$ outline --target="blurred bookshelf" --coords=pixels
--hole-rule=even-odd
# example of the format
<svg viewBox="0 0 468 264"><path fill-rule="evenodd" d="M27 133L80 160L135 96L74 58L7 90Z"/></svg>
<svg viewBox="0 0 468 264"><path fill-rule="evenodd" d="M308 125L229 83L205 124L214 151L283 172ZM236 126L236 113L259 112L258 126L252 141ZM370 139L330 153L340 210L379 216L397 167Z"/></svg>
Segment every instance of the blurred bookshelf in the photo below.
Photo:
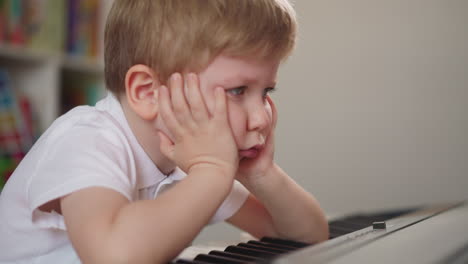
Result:
<svg viewBox="0 0 468 264"><path fill-rule="evenodd" d="M55 119L77 105L93 105L104 96L103 36L105 20L113 0L0 0L0 189L37 138L46 130Z"/></svg>

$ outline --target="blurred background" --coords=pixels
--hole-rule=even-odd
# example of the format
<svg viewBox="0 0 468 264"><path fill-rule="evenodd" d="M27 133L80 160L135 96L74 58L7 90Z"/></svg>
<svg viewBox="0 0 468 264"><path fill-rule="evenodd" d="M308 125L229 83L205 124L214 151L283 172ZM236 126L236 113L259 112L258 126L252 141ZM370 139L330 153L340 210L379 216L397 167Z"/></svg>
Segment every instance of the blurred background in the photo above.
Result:
<svg viewBox="0 0 468 264"><path fill-rule="evenodd" d="M0 0L0 189L33 143L57 117L77 105L86 104L93 105L104 96L103 62L103 32L106 15L113 0Z"/></svg>
<svg viewBox="0 0 468 264"><path fill-rule="evenodd" d="M299 37L297 49L280 71L278 89L273 95L279 114L276 143L276 161L292 177L316 197L327 214L331 217L350 213L401 208L468 199L468 0L294 0L299 22ZM221 224L205 230L199 237L198 241L222 240L226 235L227 225ZM233 229L230 237L235 237L237 232Z"/></svg>
<svg viewBox="0 0 468 264"><path fill-rule="evenodd" d="M276 161L299 183L316 197L329 217L357 212L401 208L468 199L468 0L294 0L300 26L297 50L282 67L279 76L278 90L273 96L279 110L276 145ZM103 96L102 36L103 22L112 0L0 0L0 170L2 182L6 179L35 139L58 116L77 104L93 104ZM237 239L240 232L226 224L219 224L205 228L195 242Z"/></svg>
<svg viewBox="0 0 468 264"><path fill-rule="evenodd" d="M300 33L297 51L282 69L278 92L275 96L280 112L277 160L296 179L317 197L329 213L443 202L468 198L468 0L360 0L348 1L326 0L297 0L295 6L299 17Z"/></svg>

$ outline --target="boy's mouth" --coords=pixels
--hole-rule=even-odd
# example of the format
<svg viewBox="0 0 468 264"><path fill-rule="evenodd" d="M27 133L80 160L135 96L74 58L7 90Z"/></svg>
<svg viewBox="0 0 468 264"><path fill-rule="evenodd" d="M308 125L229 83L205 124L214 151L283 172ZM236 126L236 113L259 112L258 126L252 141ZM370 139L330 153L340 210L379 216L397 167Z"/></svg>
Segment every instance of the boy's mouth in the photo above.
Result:
<svg viewBox="0 0 468 264"><path fill-rule="evenodd" d="M263 147L262 145L255 145L255 146L248 149L240 150L239 151L239 156L241 159L244 158L254 159L255 158L258 156Z"/></svg>

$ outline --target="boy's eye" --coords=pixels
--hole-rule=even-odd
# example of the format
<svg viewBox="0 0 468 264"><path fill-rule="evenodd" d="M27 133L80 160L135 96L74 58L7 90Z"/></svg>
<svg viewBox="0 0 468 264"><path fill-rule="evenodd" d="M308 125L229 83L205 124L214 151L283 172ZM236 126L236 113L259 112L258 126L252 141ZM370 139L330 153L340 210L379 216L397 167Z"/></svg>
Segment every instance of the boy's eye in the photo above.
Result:
<svg viewBox="0 0 468 264"><path fill-rule="evenodd" d="M263 97L266 98L268 94L272 93L272 92L276 91L276 88L272 87L271 87L264 89Z"/></svg>
<svg viewBox="0 0 468 264"><path fill-rule="evenodd" d="M236 96L244 94L246 87L244 86L240 86L242 87L238 87L227 90L227 92L231 95Z"/></svg>

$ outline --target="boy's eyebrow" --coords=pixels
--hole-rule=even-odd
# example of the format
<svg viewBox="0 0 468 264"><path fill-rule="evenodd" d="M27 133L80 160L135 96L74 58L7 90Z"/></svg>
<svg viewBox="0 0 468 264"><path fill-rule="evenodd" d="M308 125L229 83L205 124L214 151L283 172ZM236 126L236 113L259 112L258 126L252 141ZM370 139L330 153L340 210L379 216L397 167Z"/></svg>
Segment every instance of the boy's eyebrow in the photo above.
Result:
<svg viewBox="0 0 468 264"><path fill-rule="evenodd" d="M241 79L242 83L249 84L257 84L259 81L255 78L248 77L242 76L231 76L233 77L229 77L222 80L222 84L225 86L228 86L234 83L237 85L237 84ZM274 80L269 84L266 86L270 87L275 87L277 83L276 80Z"/></svg>

